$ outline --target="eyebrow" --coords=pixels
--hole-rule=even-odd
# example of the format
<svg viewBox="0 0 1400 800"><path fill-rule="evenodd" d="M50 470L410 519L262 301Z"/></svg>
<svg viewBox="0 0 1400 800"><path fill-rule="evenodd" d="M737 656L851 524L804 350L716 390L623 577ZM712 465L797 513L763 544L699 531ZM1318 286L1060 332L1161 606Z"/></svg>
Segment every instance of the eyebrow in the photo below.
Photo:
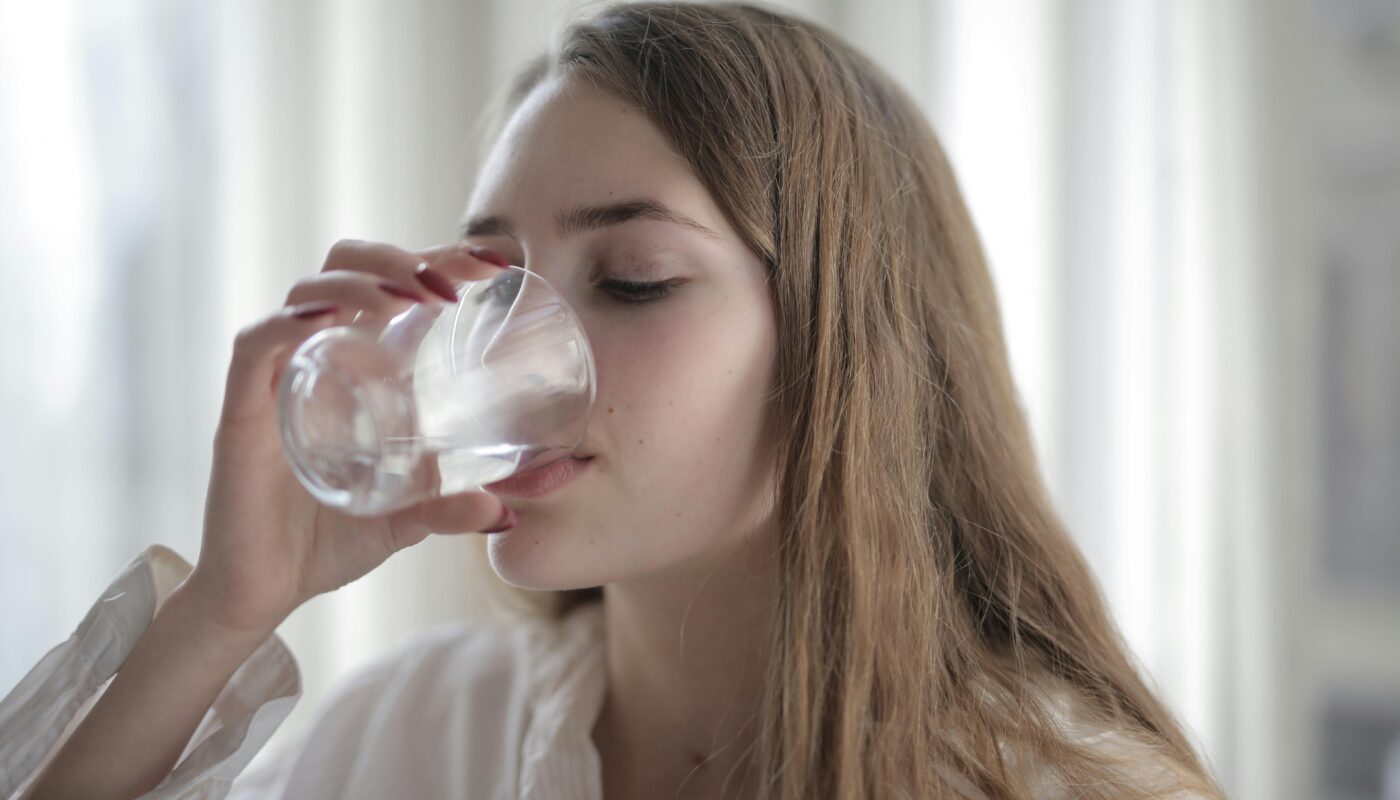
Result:
<svg viewBox="0 0 1400 800"><path fill-rule="evenodd" d="M633 199L604 205L582 206L559 214L555 222L562 239L580 232L605 228L640 219L656 220L680 225L694 229L712 238L720 238L718 234L708 227L680 213L657 201L649 199ZM485 215L471 218L462 226L461 237L500 235L515 237L513 227L507 219L498 215Z"/></svg>

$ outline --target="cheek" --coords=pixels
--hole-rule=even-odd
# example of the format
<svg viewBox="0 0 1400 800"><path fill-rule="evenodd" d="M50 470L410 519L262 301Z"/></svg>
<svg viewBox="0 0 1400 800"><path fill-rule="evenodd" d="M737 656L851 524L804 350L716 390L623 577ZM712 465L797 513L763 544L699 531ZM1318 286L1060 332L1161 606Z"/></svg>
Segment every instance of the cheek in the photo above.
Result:
<svg viewBox="0 0 1400 800"><path fill-rule="evenodd" d="M715 301L627 316L620 314L588 320L598 373L597 403L586 439L604 458L574 493L572 503L542 504L521 514L521 527L490 539L491 564L506 581L530 588L566 588L595 585L694 561L745 537L752 526L771 512L771 446L764 436L765 402L771 384L776 335L772 316L760 298L729 298L720 293Z"/></svg>
<svg viewBox="0 0 1400 800"><path fill-rule="evenodd" d="M714 494L737 481L748 480L749 463L757 453L762 403L770 383L774 348L770 326L761 310L719 295L718 302L657 310L611 326L598 349L599 393L595 419L605 427L604 439L630 492L674 507L718 499Z"/></svg>

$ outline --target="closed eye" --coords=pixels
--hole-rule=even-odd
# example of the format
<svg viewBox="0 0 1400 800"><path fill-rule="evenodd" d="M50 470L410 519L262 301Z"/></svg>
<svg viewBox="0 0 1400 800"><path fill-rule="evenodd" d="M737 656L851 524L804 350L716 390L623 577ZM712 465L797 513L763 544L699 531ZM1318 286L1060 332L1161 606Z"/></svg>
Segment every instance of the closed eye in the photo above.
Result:
<svg viewBox="0 0 1400 800"><path fill-rule="evenodd" d="M673 287L683 282L683 280L674 278L669 280L654 282L639 282L611 279L600 282L599 287L604 289L621 301L629 303L638 303L661 299L669 294Z"/></svg>

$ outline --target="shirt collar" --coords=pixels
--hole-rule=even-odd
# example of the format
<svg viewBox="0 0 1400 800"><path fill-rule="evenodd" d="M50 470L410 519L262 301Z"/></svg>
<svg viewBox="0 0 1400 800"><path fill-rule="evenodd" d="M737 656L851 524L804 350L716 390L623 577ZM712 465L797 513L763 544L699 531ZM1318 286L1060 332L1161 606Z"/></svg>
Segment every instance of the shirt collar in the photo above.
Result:
<svg viewBox="0 0 1400 800"><path fill-rule="evenodd" d="M601 797L601 764L591 735L606 693L606 675L602 602L593 600L571 610L564 619L532 629L527 647L530 694L528 701L530 715L521 752L520 798L576 798L586 800Z"/></svg>

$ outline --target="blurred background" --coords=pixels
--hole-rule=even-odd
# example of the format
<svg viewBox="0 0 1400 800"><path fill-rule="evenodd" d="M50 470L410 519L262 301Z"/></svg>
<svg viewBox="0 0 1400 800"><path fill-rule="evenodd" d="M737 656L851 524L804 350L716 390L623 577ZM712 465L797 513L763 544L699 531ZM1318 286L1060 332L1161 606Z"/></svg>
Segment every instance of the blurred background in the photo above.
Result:
<svg viewBox="0 0 1400 800"><path fill-rule="evenodd" d="M1194 733L1233 798L1400 798L1400 203L1400 0L814 0L776 4L831 26L882 63L924 106L956 166L995 270L1013 359L1049 483L1147 673ZM0 635L0 691L8 691L45 651L68 636L104 586L146 545L159 541L196 560L213 433L234 332L279 304L294 279L316 271L333 241L352 236L417 248L452 239L474 175L478 114L493 94L581 6L556 0L360 0L205 2L174 0L0 0ZM306 694L264 755L291 739L335 680L427 626L483 611L462 539L431 537L360 581L302 607L281 629L302 666Z"/></svg>

